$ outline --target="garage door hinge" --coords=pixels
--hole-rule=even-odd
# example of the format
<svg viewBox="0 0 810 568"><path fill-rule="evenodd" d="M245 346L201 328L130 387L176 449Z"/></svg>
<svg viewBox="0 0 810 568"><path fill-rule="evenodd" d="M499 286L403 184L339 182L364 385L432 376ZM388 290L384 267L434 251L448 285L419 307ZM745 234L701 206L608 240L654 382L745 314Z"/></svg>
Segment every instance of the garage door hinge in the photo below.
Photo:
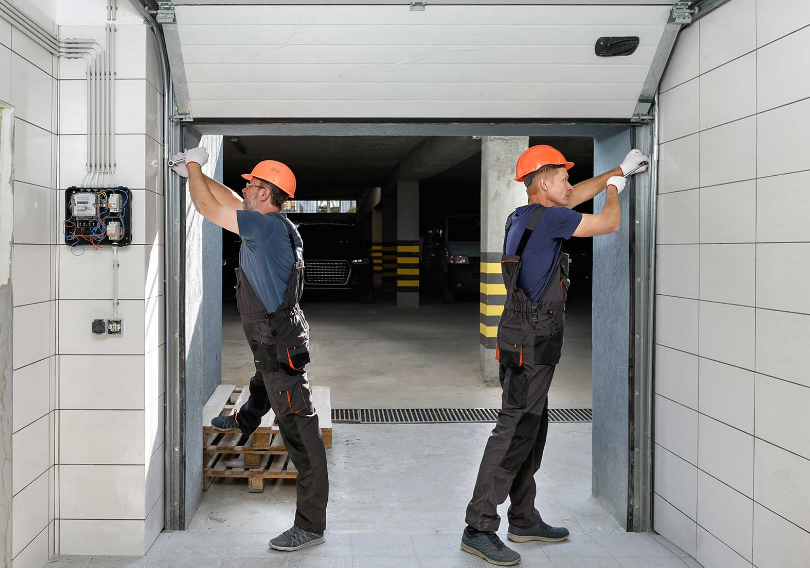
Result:
<svg viewBox="0 0 810 568"><path fill-rule="evenodd" d="M158 11L155 19L158 23L163 24L168 24L175 23L176 20L175 15L175 5L171 2L158 2Z"/></svg>
<svg viewBox="0 0 810 568"><path fill-rule="evenodd" d="M410 11L425 11L426 6L427 2L425 1L412 1L409 6Z"/></svg>
<svg viewBox="0 0 810 568"><path fill-rule="evenodd" d="M691 23L693 15L698 11L689 7L693 2L685 1L679 1L674 4L671 11L672 18L676 24L687 25Z"/></svg>

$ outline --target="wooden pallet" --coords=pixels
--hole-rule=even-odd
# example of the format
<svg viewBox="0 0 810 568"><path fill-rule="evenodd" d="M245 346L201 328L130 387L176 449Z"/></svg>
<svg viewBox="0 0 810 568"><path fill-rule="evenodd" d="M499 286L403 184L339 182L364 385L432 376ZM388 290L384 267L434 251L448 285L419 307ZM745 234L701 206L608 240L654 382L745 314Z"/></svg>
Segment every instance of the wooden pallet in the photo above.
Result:
<svg viewBox="0 0 810 568"><path fill-rule="evenodd" d="M249 387L236 387L232 385L220 385L203 408L203 447L204 455L203 490L207 491L216 478L248 478L249 492L262 492L265 479L280 478L295 479L299 473L287 454L273 410L264 416L260 427L247 439L239 430L219 431L210 426L211 419L217 416L225 416L235 413L249 398ZM313 403L318 411L322 434L326 448L330 448L332 444L332 431L330 393L328 387L314 387L313 392Z"/></svg>

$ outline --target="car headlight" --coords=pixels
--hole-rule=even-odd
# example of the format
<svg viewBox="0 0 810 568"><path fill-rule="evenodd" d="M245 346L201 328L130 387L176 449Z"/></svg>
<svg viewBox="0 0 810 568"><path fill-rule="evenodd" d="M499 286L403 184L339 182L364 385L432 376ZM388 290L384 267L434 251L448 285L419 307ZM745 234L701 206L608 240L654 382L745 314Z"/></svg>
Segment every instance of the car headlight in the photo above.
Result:
<svg viewBox="0 0 810 568"><path fill-rule="evenodd" d="M370 264L370 259L368 258L363 258L361 259L355 259L350 262L354 265Z"/></svg>
<svg viewBox="0 0 810 568"><path fill-rule="evenodd" d="M469 257L464 255L450 255L449 259L450 263L455 264L470 264Z"/></svg>

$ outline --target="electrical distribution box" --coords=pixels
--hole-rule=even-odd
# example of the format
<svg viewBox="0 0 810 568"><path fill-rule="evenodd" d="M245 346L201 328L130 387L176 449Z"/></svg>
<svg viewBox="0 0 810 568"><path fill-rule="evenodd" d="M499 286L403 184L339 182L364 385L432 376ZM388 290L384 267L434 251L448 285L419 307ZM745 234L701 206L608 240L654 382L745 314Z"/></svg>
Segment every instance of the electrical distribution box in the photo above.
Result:
<svg viewBox="0 0 810 568"><path fill-rule="evenodd" d="M132 223L132 195L130 190L124 187L108 188L86 188L72 187L65 191L65 210L64 231L65 243L72 246L89 244L94 247L116 244L121 247L130 244L132 237L131 231Z"/></svg>

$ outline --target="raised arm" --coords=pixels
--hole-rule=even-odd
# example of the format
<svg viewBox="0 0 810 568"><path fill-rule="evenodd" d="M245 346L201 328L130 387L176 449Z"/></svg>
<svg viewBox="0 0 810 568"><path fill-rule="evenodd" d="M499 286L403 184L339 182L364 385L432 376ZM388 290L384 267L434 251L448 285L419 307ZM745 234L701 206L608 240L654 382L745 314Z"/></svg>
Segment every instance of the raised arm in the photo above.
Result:
<svg viewBox="0 0 810 568"><path fill-rule="evenodd" d="M598 176L580 183L573 187L567 206L568 208L572 208L591 199L597 194L605 188L610 177L617 176L625 176L631 173L641 173L647 170L649 165L650 159L638 150L636 149L629 152L620 166Z"/></svg>
<svg viewBox="0 0 810 568"><path fill-rule="evenodd" d="M574 237L590 237L608 234L618 231L620 227L621 219L621 208L618 196L626 181L623 177L617 176L609 179L607 187L607 196L604 208L600 214L583 214L581 222L573 234Z"/></svg>

